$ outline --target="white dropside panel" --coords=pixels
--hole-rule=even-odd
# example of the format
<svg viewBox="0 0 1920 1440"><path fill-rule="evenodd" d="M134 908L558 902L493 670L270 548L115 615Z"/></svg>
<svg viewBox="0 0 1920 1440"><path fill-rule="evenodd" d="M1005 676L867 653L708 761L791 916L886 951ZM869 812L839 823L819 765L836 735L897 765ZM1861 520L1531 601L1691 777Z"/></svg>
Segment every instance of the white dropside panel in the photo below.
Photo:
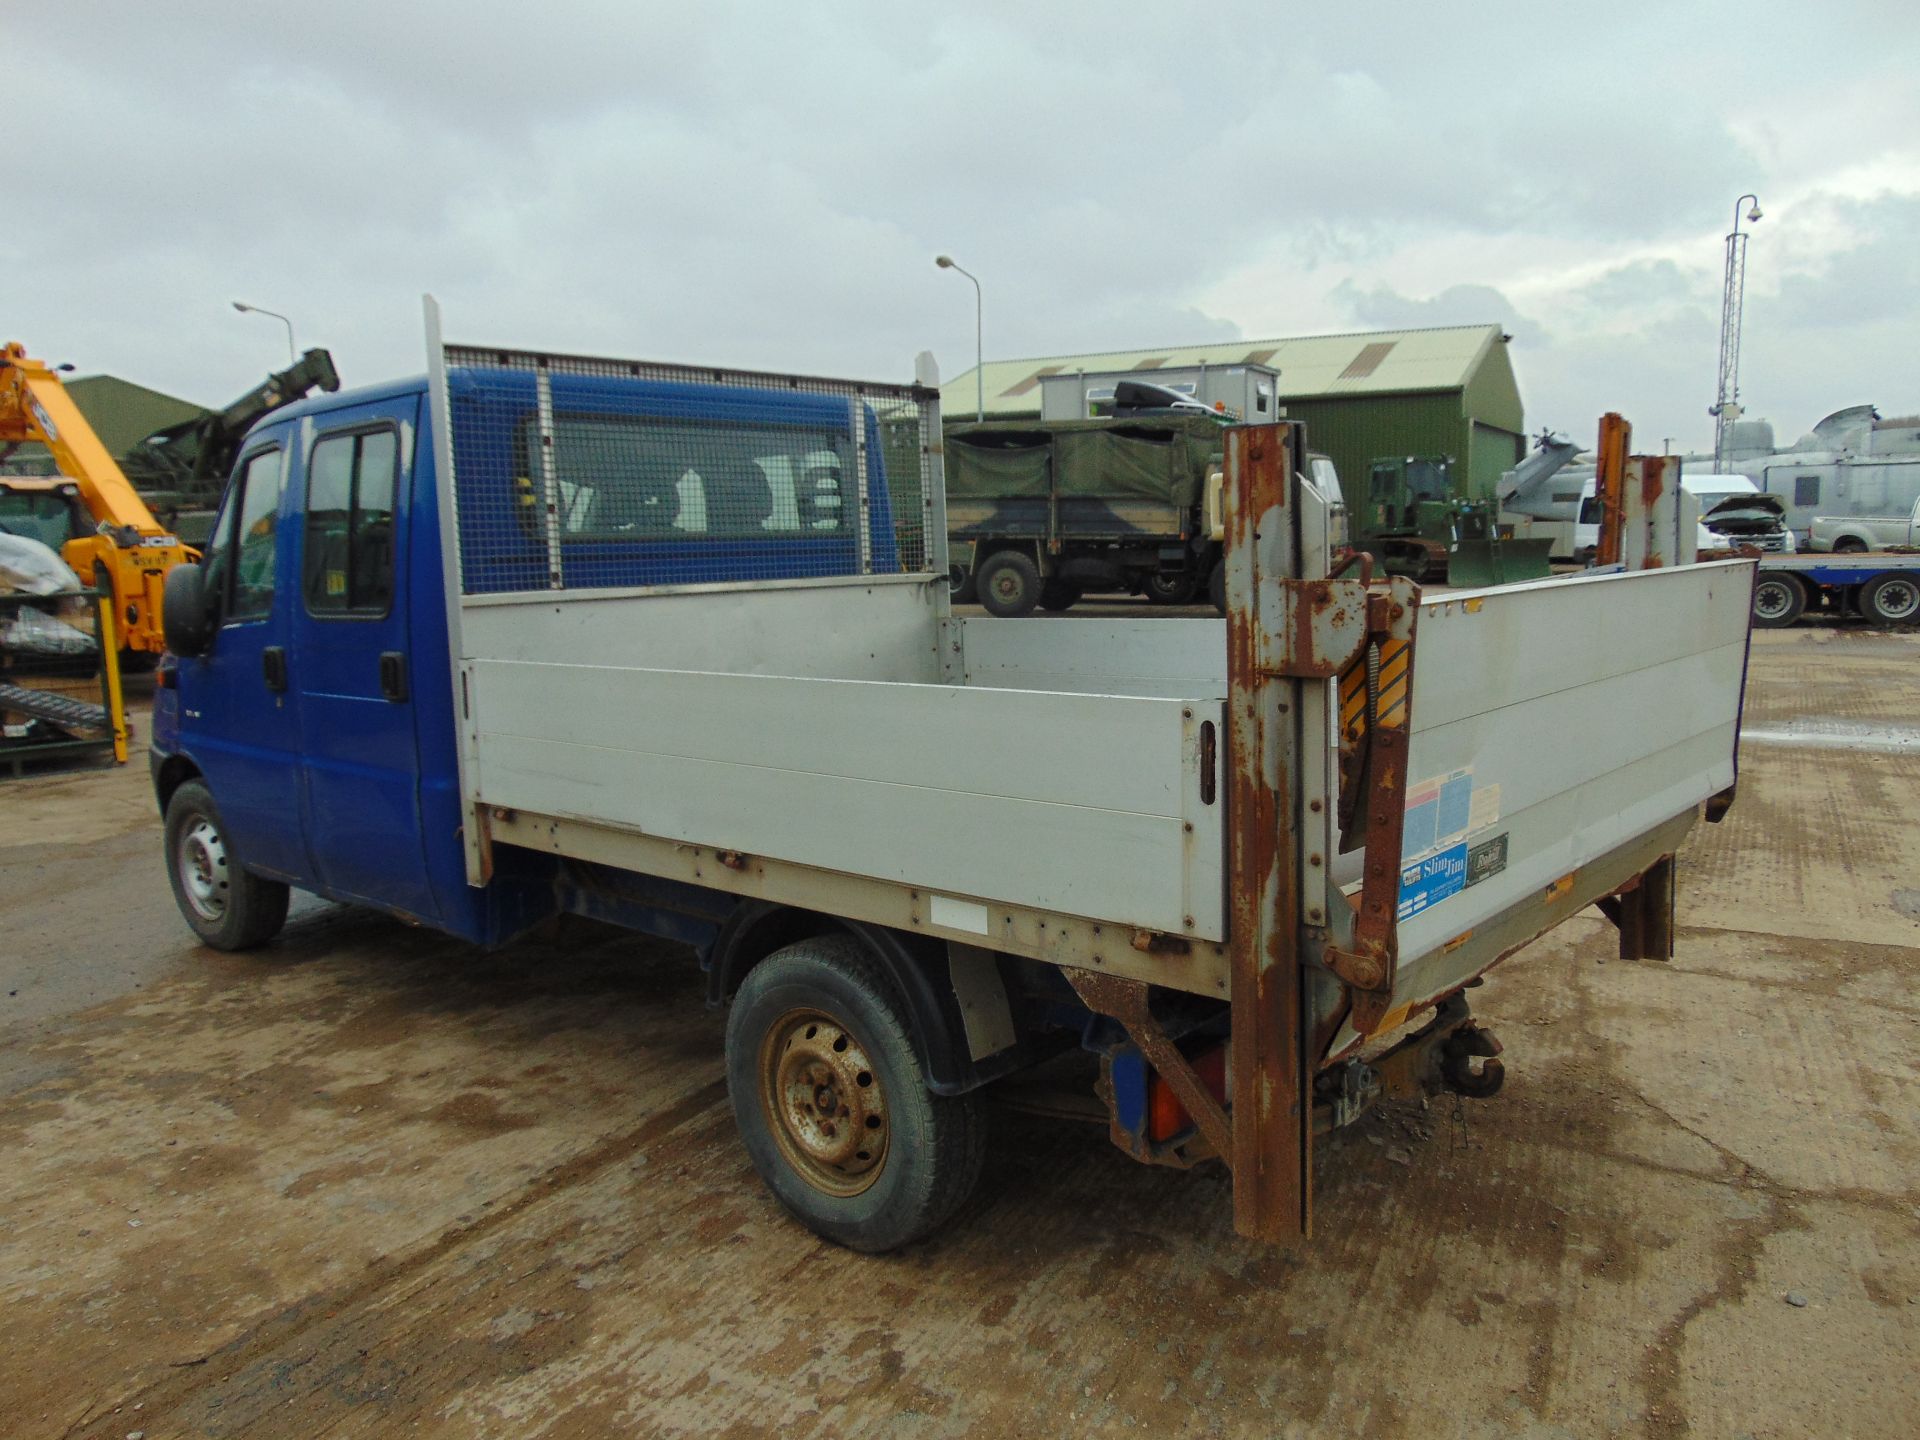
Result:
<svg viewBox="0 0 1920 1440"><path fill-rule="evenodd" d="M973 616L959 621L967 684L1094 694L1224 698L1227 693L1225 620L1209 616L1135 619L1060 618L981 619Z"/></svg>
<svg viewBox="0 0 1920 1440"><path fill-rule="evenodd" d="M479 803L618 826L646 834L911 885L935 892L1211 939L1224 937L1222 806L1200 800L1201 725L1223 722L1219 701L1187 701L479 659L469 666L477 735Z"/></svg>
<svg viewBox="0 0 1920 1440"><path fill-rule="evenodd" d="M937 584L915 577L858 577L651 590L643 594L627 591L518 592L465 599L462 626L466 658L553 661L592 665L935 683L941 678L937 641Z"/></svg>
<svg viewBox="0 0 1920 1440"><path fill-rule="evenodd" d="M1532 583L1450 596L1421 605L1414 647L1408 822L1400 901L1399 947L1403 974L1455 938L1520 904L1534 902L1555 880L1684 814L1732 783L1752 579L1749 561Z"/></svg>

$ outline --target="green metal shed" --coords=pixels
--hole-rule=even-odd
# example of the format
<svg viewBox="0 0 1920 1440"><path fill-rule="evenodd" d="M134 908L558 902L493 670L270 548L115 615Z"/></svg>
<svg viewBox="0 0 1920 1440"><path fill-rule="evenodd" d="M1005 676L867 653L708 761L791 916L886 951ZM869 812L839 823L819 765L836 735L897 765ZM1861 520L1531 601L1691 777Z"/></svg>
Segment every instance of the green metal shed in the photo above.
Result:
<svg viewBox="0 0 1920 1440"><path fill-rule="evenodd" d="M66 382L66 390L108 451L117 459L123 459L138 443L157 430L207 414L205 407L109 374L83 377ZM14 474L52 474L54 468L51 456L37 443L24 443L0 468Z"/></svg>
<svg viewBox="0 0 1920 1440"><path fill-rule="evenodd" d="M1205 344L986 362L982 405L987 419L1038 418L1042 378L1063 373L1131 371L1147 373L1174 366L1249 364L1275 368L1285 417L1305 422L1309 446L1332 457L1353 504L1372 460L1391 455L1444 454L1453 456L1474 497L1491 495L1501 473L1516 464L1525 454L1525 425L1505 333L1493 324ZM942 385L943 414L951 421L973 418L977 401L976 371L971 368Z"/></svg>

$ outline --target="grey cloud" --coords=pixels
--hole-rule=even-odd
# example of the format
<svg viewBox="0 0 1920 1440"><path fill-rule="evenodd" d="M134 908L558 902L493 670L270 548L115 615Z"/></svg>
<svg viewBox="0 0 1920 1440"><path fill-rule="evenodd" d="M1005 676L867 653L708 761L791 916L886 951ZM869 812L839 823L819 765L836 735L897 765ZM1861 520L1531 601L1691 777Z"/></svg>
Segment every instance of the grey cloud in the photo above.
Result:
<svg viewBox="0 0 1920 1440"><path fill-rule="evenodd" d="M1524 0L1486 0L1470 25L1430 8L1369 6L1277 16L1270 5L1228 3L1181 17L991 1L934 14L888 6L419 4L342 0L302 9L120 3L20 10L0 54L14 127L9 189L49 200L57 247L0 234L10 274L33 274L7 317L35 347L212 401L250 384L276 353L274 329L225 308L242 297L295 314L303 343L331 343L351 381L419 368L418 292L440 292L457 334L735 362L895 373L930 345L951 373L972 362L972 290L930 263L948 250L983 277L989 353L1006 355L1229 337L1247 326L1222 300L1200 311L1193 300L1262 260L1361 278L1307 297L1371 325L1498 320L1517 336L1516 362L1529 395L1553 393L1547 355L1607 355L1594 391L1628 388L1667 363L1595 338L1590 315L1517 315L1492 277L1466 275L1428 300L1398 295L1367 272L1428 239L1501 235L1641 247L1711 228L1760 162L1735 139L1735 99L1839 81L1890 95L1910 72L1920 40L1893 26L1852 57L1835 46L1869 9L1754 0L1730 34L1725 7L1644 5L1548 14ZM1657 268L1606 275L1574 308L1667 311L1697 303ZM1735 95L1699 82L1696 56L1710 46L1744 79Z"/></svg>
<svg viewBox="0 0 1920 1440"><path fill-rule="evenodd" d="M1547 332L1533 320L1521 314L1496 287L1471 284L1454 285L1427 300L1408 298L1385 286L1363 288L1343 280L1332 292L1333 298L1347 309L1356 324L1368 328L1414 328L1468 324L1498 323L1524 346L1549 344Z"/></svg>

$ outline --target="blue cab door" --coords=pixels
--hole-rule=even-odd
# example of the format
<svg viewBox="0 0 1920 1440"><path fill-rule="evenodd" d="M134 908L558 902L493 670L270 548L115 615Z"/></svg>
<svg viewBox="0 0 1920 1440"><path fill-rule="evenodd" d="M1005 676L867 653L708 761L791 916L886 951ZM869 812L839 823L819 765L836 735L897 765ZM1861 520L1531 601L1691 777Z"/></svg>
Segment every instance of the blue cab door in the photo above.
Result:
<svg viewBox="0 0 1920 1440"><path fill-rule="evenodd" d="M181 662L185 709L181 722L224 820L228 842L245 868L296 884L309 883L310 871L300 815L301 712L289 690L287 592L294 582L287 483L294 426L285 423L257 432L239 459L206 558L208 581L222 618L207 655Z"/></svg>
<svg viewBox="0 0 1920 1440"><path fill-rule="evenodd" d="M422 825L413 659L408 650L406 551L409 491L418 418L418 398L403 395L311 416L302 439L297 586L290 606L292 684L303 737L302 802L313 865L322 891L432 921L440 911L428 877Z"/></svg>

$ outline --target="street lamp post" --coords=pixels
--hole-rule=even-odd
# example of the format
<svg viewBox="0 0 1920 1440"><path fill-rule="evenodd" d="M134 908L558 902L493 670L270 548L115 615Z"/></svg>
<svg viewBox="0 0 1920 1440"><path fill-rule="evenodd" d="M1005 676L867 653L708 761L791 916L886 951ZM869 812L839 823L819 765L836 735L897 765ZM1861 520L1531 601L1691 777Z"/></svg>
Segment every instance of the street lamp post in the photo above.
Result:
<svg viewBox="0 0 1920 1440"><path fill-rule="evenodd" d="M286 327L290 364L298 363L293 328L290 318L277 312L238 301L232 301L234 310L243 313L255 313L277 319Z"/></svg>
<svg viewBox="0 0 1920 1440"><path fill-rule="evenodd" d="M1735 202L1732 229L1726 238L1726 255L1716 401L1710 412L1717 419L1714 453L1715 472L1724 472L1731 443L1731 430L1741 412L1738 402L1738 375L1744 300L1744 284L1748 236L1740 230L1742 204L1752 202L1744 218L1755 224L1763 217L1756 195L1744 194Z"/></svg>
<svg viewBox="0 0 1920 1440"><path fill-rule="evenodd" d="M940 268L953 270L969 279L973 283L976 294L976 419L984 421L983 303L978 279L958 264L949 256L944 254L936 257L935 263Z"/></svg>

